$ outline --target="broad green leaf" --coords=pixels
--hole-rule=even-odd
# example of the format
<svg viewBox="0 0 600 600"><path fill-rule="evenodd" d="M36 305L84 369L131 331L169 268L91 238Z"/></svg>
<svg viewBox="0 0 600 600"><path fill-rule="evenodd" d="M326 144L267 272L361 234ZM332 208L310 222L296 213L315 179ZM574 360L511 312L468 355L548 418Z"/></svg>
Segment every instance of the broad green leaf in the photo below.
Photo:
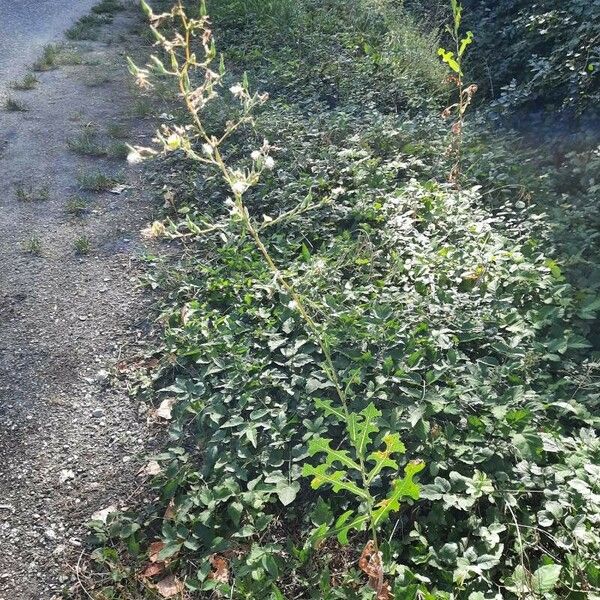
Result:
<svg viewBox="0 0 600 600"><path fill-rule="evenodd" d="M553 564L545 565L537 569L532 576L532 585L534 590L539 594L545 594L553 590L558 582L562 568L561 565Z"/></svg>

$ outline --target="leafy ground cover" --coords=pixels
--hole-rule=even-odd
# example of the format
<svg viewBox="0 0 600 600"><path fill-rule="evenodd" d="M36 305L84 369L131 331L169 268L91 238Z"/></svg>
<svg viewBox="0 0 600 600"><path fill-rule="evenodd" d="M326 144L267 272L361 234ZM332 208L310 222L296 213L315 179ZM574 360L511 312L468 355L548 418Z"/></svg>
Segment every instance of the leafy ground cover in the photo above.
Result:
<svg viewBox="0 0 600 600"><path fill-rule="evenodd" d="M533 3L516 0L505 2L484 1L479 3L467 0L465 6L470 23L481 46L480 58L472 65L482 85L494 99L494 105L502 112L510 114L516 109L532 109L542 112L548 108L580 115L597 110L600 88L600 42L597 25L600 14L600 7L597 2L583 2L579 0L569 0L560 4L545 0Z"/></svg>
<svg viewBox="0 0 600 600"><path fill-rule="evenodd" d="M173 107L164 142L169 153L154 164L153 180L165 201L165 221L153 225L148 234L179 239L181 257L149 271L146 283L163 294L164 341L156 370L139 378L136 390L157 405L156 418L169 423L169 445L147 466L155 499L142 509L95 524L96 561L110 565L113 579L98 597L128 598L140 593L204 598L435 599L600 598L598 375L597 173L600 160L592 144L569 148L560 161L540 159L521 139L489 129L482 117L466 122L461 188L446 182L454 161L447 153L450 127L440 114L452 93L436 53L439 40L415 16L385 2L306 1L243 2L229 0L208 4L220 50L233 71L224 74L220 96L202 116L209 136L239 117L240 74L245 70L252 87L271 94L247 124L229 137L221 150L225 160L250 170L266 138L276 165L241 197L271 256L319 326L352 410L373 427L367 437L393 464L369 480L380 510L391 481L419 460L414 485L379 530L384 577L390 588L373 590L371 535L362 519L368 500L356 502L355 459L346 450L349 434L336 413L335 386L322 367L327 357L298 312L298 304L233 214L238 197L210 168L186 159L186 115ZM197 144L197 153L215 152ZM166 78L158 83L168 96Z"/></svg>

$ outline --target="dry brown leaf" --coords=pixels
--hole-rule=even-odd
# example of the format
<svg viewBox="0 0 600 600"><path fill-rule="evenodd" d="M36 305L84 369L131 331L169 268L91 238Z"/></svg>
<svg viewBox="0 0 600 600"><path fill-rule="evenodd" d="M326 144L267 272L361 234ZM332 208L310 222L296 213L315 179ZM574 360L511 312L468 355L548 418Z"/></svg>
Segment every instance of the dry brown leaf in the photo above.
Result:
<svg viewBox="0 0 600 600"><path fill-rule="evenodd" d="M383 567L381 553L376 550L374 542L369 539L362 552L359 561L359 567L369 578L369 586L377 592L376 600L392 600L393 596L391 595L390 586L384 579Z"/></svg>
<svg viewBox="0 0 600 600"><path fill-rule="evenodd" d="M167 420L169 420L173 417L171 412L172 408L177 401L177 398L167 398L162 401L158 408L155 412L155 416Z"/></svg>
<svg viewBox="0 0 600 600"><path fill-rule="evenodd" d="M165 547L165 543L161 541L156 541L151 543L148 552L149 560L153 563L158 561L158 555L160 551Z"/></svg>
<svg viewBox="0 0 600 600"><path fill-rule="evenodd" d="M141 577L150 578L160 574L164 572L166 566L165 562L152 562L147 565L143 572L141 573Z"/></svg>
<svg viewBox="0 0 600 600"><path fill-rule="evenodd" d="M221 583L228 583L229 579L229 568L227 560L222 556L215 554L210 557L210 561L213 571L209 574L208 578Z"/></svg>
<svg viewBox="0 0 600 600"><path fill-rule="evenodd" d="M159 594L164 598L171 598L181 594L184 590L184 584L173 575L170 575L157 583L155 587Z"/></svg>
<svg viewBox="0 0 600 600"><path fill-rule="evenodd" d="M171 520L175 517L175 513L174 502L175 501L171 500L168 505L163 517L166 520Z"/></svg>

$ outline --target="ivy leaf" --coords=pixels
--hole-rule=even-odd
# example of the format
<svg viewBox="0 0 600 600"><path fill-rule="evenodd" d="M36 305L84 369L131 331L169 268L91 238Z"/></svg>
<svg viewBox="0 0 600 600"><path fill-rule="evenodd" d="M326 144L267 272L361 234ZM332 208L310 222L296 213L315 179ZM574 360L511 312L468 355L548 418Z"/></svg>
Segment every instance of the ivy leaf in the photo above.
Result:
<svg viewBox="0 0 600 600"><path fill-rule="evenodd" d="M424 469L425 465L424 461L411 461L405 468L405 477L392 483L392 490L388 497L378 504L379 508L373 513L373 524L376 528L388 517L391 512L400 510L400 500L405 497L409 497L416 500L419 498L419 486L413 482L413 477L418 473Z"/></svg>

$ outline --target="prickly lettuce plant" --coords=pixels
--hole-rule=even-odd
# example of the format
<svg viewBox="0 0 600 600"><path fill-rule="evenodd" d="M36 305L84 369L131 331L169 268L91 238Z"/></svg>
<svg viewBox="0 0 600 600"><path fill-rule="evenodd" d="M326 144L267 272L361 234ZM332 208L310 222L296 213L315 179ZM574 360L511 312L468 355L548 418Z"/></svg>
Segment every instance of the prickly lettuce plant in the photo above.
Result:
<svg viewBox="0 0 600 600"><path fill-rule="evenodd" d="M157 223L151 228L154 233L169 233L175 237L196 236L221 230L251 239L271 274L273 288L290 299L289 305L302 319L307 331L322 354L322 369L333 389L336 400L318 400L317 405L325 415L334 419L347 432L341 447L332 447L332 439L322 436L314 437L309 446L309 455L323 457L320 465L305 464L303 474L312 479L313 490L327 485L335 493L346 492L355 498L356 507L343 513L332 527L319 527L312 538L316 541L328 535L337 535L339 542L348 543L348 532L367 528L372 538L365 550L361 569L368 574L371 586L382 600L389 597L389 588L383 577L383 568L377 532L391 513L400 510L402 499L419 499L419 487L412 478L426 466L422 461L412 461L404 468L404 477L392 479L386 496L378 496L373 490L374 483L380 484L382 473L398 472L397 457L406 451L397 433L384 433L380 447L372 437L380 432L378 422L382 414L372 402L356 413L350 405L360 404L352 391L352 375L346 385L335 364L332 345L326 331L327 315L316 318L308 302L285 273L286 265L279 265L262 237L263 230L317 208L332 198L316 203L310 202L310 194L305 202L275 217L264 216L261 223L252 216L245 201L246 192L258 183L265 172L274 167L270 143L265 140L246 161L231 160L224 143L244 126L253 123L253 111L267 100L267 94L250 93L247 77L228 88L239 106L235 117L226 121L222 131L216 135L204 122L204 110L220 97L225 71L222 58L218 70L212 70L217 54L205 3L201 1L198 17L190 17L180 2L168 12L155 14L149 5L141 2L157 43L167 58L152 54L149 64L142 68L129 60L130 69L140 87L150 87L153 76L174 78L189 119L185 125L163 126L156 136L165 153L180 151L190 160L215 169L220 175L231 196L227 201L230 219L227 223L204 222L202 227L189 219L185 223L185 233L173 223L166 232L164 225ZM135 162L157 154L153 148L136 147L131 149L130 160Z"/></svg>
<svg viewBox="0 0 600 600"><path fill-rule="evenodd" d="M449 177L450 182L457 182L460 177L461 171L462 148L465 113L471 102L473 97L477 90L477 86L473 84L466 86L464 82L463 62L466 51L473 41L473 33L469 31L463 36L461 32L462 14L462 5L456 0L451 0L452 18L452 25L447 25L446 29L450 36L454 46L453 52L440 46L438 54L451 71L450 81L454 83L457 89L457 101L446 108L443 113L444 117L448 118L453 115L455 120L451 127L452 141L449 151L452 157L453 164Z"/></svg>

